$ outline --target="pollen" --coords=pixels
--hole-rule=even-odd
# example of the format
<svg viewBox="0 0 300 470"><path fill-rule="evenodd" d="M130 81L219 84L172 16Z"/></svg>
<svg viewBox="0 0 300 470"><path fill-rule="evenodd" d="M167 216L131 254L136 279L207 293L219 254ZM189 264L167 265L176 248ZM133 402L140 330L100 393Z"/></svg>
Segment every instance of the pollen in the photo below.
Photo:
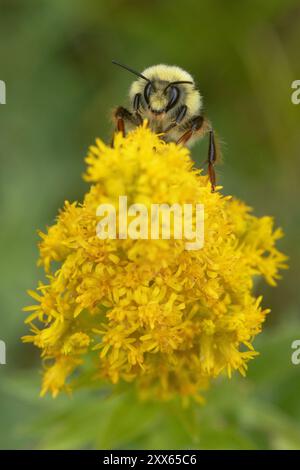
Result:
<svg viewBox="0 0 300 470"><path fill-rule="evenodd" d="M219 374L231 376L236 370L245 376L248 362L257 355L253 345L254 338L260 332L269 310L262 306L262 298L255 295L253 279L262 278L270 285L276 285L280 270L286 267L286 257L276 247L277 240L282 237L282 230L275 228L272 217L255 217L249 207L233 197L222 195L220 186L213 194L207 176L194 166L188 149L173 143L165 143L144 124L124 137L117 133L113 149L97 139L86 157L87 168L84 178L90 185L82 203L66 202L58 215L56 222L40 235L39 252L39 265L43 267L46 280L29 292L35 304L24 308L31 313L25 322L31 331L22 339L40 348L44 371L41 395L50 392L54 398L61 392L73 390L81 374L90 377L91 385L107 383L115 384L128 382L137 389L140 397L167 400L179 395L184 400L193 398L201 402L203 392ZM142 203L149 207L153 204L203 204L205 212L204 243L202 249L190 251L185 249L185 241L176 239L98 239L96 231L98 220L96 213L99 204L116 204L121 195L126 195L130 204Z"/></svg>

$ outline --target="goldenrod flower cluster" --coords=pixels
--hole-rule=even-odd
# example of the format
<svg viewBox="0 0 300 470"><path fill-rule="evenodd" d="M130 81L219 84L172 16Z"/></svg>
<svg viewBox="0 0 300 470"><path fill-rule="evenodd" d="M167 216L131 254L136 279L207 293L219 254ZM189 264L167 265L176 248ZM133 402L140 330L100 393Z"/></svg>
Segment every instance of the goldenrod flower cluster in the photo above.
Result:
<svg viewBox="0 0 300 470"><path fill-rule="evenodd" d="M31 326L31 334L22 338L41 349L44 365L44 373L41 395L50 391L54 397L62 390L71 390L74 370L77 377L88 363L94 379L115 384L123 381L134 382L142 396L168 399L176 395L201 399L199 394L213 378L224 372L231 376L232 371L238 370L244 376L248 361L257 354L252 345L253 338L260 332L268 310L261 307L261 299L253 294L254 277L263 277L270 285L275 285L279 269L284 267L285 257L275 247L276 240L283 236L280 229L274 230L272 217L253 217L250 208L234 198L222 196L219 191L212 193L207 176L194 167L188 149L173 143L165 143L144 125L124 137L117 133L113 149L97 139L95 146L91 146L86 161L88 166L85 179L92 184L82 204L66 202L55 223L41 236L39 264L44 267L47 281L30 293L37 303L25 309L32 312L26 321ZM154 203L204 204L205 214L204 248L197 250L186 250L184 240L109 239L101 241L96 234L97 218L96 211L100 203L110 203L117 206L119 195L127 195L129 203L143 203L148 207Z"/></svg>

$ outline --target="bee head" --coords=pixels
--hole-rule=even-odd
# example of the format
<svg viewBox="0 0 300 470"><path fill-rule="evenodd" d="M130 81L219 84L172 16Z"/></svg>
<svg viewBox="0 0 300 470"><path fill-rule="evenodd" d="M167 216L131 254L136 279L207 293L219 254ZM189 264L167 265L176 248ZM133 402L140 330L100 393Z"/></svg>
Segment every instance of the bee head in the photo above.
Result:
<svg viewBox="0 0 300 470"><path fill-rule="evenodd" d="M159 115L165 113L174 108L184 93L184 91L180 85L183 84L190 84L194 85L192 81L172 81L162 80L158 78L147 81L149 82L144 86L143 91L143 95L145 103L149 110L154 114Z"/></svg>
<svg viewBox="0 0 300 470"><path fill-rule="evenodd" d="M134 70L125 65L113 61L113 63L122 67L139 77L139 79L133 82L130 92L130 97L132 101L137 94L141 95L143 108L148 110L157 116L162 115L175 108L177 104L182 103L186 98L194 89L194 81L190 74L179 67L175 66L170 66L162 64L150 67L141 73Z"/></svg>

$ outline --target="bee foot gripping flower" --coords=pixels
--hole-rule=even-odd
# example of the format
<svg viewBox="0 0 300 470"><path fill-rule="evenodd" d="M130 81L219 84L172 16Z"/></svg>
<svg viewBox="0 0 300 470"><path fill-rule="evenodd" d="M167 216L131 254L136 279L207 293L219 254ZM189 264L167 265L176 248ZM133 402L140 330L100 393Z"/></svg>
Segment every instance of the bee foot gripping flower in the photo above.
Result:
<svg viewBox="0 0 300 470"><path fill-rule="evenodd" d="M30 293L37 303L25 309L32 312L26 320L32 332L22 339L41 349L45 369L41 395L49 391L55 396L61 391L71 389L73 373L77 369L77 377L87 367L92 368L91 375L99 381L118 382L134 382L143 397L155 396L161 399L168 399L175 396L200 398L201 390L206 388L211 380L225 371L229 376L236 370L245 375L248 361L257 355L252 345L253 338L260 332L268 310L261 307L261 299L253 294L253 277L264 277L269 284L274 285L279 277L278 270L285 267L285 256L276 249L275 244L282 234L280 229L273 229L273 220L269 217L256 218L249 208L234 198L221 196L220 192L212 193L208 178L195 169L188 150L173 143L165 143L144 125L124 137L117 135L112 149L99 140L89 150L85 179L92 184L82 204L66 202L55 223L41 236L39 261L47 275L47 281ZM203 204L205 213L204 246L198 250L186 250L184 239L149 239L113 238L101 239L97 236L98 204L112 204L117 210L120 195L126 195L130 204L142 204L149 209L152 204Z"/></svg>

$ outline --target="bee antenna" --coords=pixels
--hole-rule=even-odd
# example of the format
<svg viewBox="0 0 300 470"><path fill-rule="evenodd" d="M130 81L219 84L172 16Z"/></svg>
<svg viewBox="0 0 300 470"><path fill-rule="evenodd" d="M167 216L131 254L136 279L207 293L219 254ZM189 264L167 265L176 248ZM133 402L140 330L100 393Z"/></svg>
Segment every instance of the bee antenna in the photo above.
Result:
<svg viewBox="0 0 300 470"><path fill-rule="evenodd" d="M174 82L170 82L166 87L164 91L166 91L170 86L180 84L190 84L194 85L195 84L191 81L172 81Z"/></svg>
<svg viewBox="0 0 300 470"><path fill-rule="evenodd" d="M112 60L112 63L121 67L132 73L141 78L149 82L151 81L146 77L140 73L125 65L117 62L117 61Z"/></svg>

